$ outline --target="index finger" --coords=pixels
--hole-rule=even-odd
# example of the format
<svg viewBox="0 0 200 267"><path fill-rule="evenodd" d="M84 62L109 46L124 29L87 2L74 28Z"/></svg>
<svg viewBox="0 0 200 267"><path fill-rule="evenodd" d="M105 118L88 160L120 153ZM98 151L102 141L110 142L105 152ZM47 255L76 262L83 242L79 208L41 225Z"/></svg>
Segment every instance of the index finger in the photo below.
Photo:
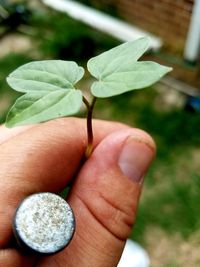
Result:
<svg viewBox="0 0 200 267"><path fill-rule="evenodd" d="M13 128L8 128L4 125L0 125L0 145L5 142L11 138L12 138L25 131L35 126L32 125L24 126L20 126Z"/></svg>

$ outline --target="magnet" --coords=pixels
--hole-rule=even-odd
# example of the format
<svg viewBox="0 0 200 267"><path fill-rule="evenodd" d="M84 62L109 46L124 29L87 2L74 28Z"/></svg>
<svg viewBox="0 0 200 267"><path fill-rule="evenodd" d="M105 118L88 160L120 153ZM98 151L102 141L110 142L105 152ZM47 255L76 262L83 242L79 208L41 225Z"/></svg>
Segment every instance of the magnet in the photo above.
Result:
<svg viewBox="0 0 200 267"><path fill-rule="evenodd" d="M38 253L44 255L52 254L60 251L66 247L70 242L73 236L75 229L75 219L74 214L70 206L64 199L57 195L52 193L45 192L43 193L37 193L29 196L23 200L17 209L13 221L13 231L18 243L21 248L29 251Z"/></svg>

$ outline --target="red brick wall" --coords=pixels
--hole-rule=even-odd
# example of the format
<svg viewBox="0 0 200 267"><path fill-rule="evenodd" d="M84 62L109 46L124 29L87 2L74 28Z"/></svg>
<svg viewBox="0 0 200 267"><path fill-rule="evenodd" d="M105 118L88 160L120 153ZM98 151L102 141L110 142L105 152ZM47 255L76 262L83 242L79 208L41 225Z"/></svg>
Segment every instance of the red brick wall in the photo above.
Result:
<svg viewBox="0 0 200 267"><path fill-rule="evenodd" d="M155 34L163 39L166 46L175 51L182 52L187 35L192 10L193 6L194 0L103 0L99 1L95 0L90 1L97 7L106 9L107 6L112 7L116 10L120 17L124 19L132 24L141 28L145 30Z"/></svg>

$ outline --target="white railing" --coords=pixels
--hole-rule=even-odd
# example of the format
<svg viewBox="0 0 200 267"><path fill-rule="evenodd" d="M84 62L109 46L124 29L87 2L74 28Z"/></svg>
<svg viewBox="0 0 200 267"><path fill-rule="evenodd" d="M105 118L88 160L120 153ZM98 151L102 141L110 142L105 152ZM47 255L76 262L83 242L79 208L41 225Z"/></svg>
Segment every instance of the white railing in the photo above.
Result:
<svg viewBox="0 0 200 267"><path fill-rule="evenodd" d="M42 0L44 4L49 6L56 10L67 13L67 14L75 19L85 23L86 24L90 25L90 26L108 34L124 42L125 41L135 40L135 39L146 36L149 36L151 41L150 45L150 49L154 50L158 50L162 45L161 39L128 23L110 16L93 8L88 7L80 3L74 1L66 0Z"/></svg>

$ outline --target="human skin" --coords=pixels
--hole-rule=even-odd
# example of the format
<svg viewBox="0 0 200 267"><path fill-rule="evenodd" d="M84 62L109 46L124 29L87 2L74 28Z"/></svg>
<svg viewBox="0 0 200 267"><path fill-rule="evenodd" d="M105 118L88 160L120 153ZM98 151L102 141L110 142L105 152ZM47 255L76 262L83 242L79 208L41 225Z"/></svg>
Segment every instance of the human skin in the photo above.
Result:
<svg viewBox="0 0 200 267"><path fill-rule="evenodd" d="M125 242L130 233L135 221L137 208L144 177L155 155L155 145L152 139L147 133L116 122L94 121L94 150L89 159L82 164L82 160L86 146L87 138L85 127L85 120L72 118L60 119L37 125L20 127L8 129L3 126L0 127L0 186L1 190L0 199L0 266L13 267L116 267L122 253ZM12 220L15 211L20 202L28 195L38 192L51 192L58 193L70 183L72 185L67 200L74 211L76 219L76 232L69 246L59 253L51 256L40 257L33 255L26 255L13 245Z"/></svg>

